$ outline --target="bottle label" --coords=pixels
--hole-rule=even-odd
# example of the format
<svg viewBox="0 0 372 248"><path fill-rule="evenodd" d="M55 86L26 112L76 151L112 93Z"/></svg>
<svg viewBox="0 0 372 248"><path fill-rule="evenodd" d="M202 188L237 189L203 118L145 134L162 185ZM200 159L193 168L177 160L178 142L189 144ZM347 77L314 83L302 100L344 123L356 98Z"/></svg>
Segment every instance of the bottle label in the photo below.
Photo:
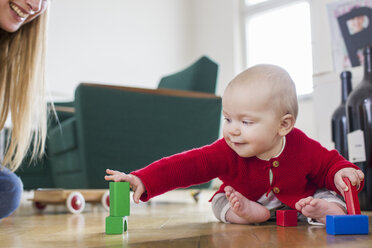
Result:
<svg viewBox="0 0 372 248"><path fill-rule="evenodd" d="M364 137L364 132L361 130L357 130L347 134L348 144L349 158L350 162L354 163L359 162L365 162L366 160L365 146Z"/></svg>

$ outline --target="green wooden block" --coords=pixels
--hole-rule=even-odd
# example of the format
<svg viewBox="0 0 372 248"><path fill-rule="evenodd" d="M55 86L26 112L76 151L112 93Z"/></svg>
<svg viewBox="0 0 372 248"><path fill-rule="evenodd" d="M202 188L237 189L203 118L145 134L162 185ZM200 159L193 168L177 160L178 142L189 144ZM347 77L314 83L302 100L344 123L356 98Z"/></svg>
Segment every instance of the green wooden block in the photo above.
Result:
<svg viewBox="0 0 372 248"><path fill-rule="evenodd" d="M109 216L107 217L106 218L106 234L122 234L124 230L124 217L119 217Z"/></svg>
<svg viewBox="0 0 372 248"><path fill-rule="evenodd" d="M130 186L129 182L110 182L109 186L110 194L110 216L115 216L119 217L128 216L130 215Z"/></svg>

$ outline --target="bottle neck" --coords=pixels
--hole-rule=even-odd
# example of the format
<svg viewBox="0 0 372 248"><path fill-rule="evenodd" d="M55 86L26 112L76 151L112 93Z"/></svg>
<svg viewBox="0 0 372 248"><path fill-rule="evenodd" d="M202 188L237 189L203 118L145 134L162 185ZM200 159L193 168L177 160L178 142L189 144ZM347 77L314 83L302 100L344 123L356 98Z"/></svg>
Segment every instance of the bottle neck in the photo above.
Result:
<svg viewBox="0 0 372 248"><path fill-rule="evenodd" d="M345 71L340 74L341 82L341 101L343 105L346 102L347 98L350 93L352 89L352 84L351 80L352 76L351 72L347 71Z"/></svg>
<svg viewBox="0 0 372 248"><path fill-rule="evenodd" d="M368 47L364 50L364 80L367 81L372 84L372 46Z"/></svg>

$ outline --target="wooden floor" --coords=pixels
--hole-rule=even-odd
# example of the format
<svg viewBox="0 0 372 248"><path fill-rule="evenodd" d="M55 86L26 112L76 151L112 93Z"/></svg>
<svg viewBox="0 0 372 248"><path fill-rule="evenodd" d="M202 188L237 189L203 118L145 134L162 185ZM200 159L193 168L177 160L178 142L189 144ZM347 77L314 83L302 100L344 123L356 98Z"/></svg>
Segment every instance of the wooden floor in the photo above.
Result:
<svg viewBox="0 0 372 248"><path fill-rule="evenodd" d="M200 203L194 203L188 191L174 191L162 196L148 204L131 204L131 214L129 218L129 231L122 235L105 235L105 217L109 215L99 206L89 206L83 214L75 215L67 213L64 207L48 207L43 214L35 214L28 202L24 202L14 215L0 221L0 247L149 247L154 248L161 247L219 247L223 248L230 247L337 247L372 247L372 234L366 235L347 235L339 236L327 235L324 227L311 226L301 221L297 227L278 227L273 221L260 225L236 225L219 223L213 216L208 200L212 193L204 191L201 195ZM370 233L372 229L372 212L366 213L370 216L369 221Z"/></svg>

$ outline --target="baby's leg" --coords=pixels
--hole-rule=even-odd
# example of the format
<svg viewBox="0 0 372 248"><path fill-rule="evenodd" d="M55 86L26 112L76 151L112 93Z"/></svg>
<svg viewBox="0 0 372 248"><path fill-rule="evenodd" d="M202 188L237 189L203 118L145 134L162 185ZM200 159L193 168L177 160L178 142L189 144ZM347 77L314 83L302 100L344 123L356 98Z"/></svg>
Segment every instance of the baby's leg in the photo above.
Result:
<svg viewBox="0 0 372 248"><path fill-rule="evenodd" d="M309 218L314 219L319 222L325 224L326 222L326 215L346 215L346 210L342 201L336 196L332 194L328 191L322 191L324 192L314 194L314 197L310 197L304 198L298 201L295 205L296 209L302 213L305 216Z"/></svg>
<svg viewBox="0 0 372 248"><path fill-rule="evenodd" d="M228 185L227 187L225 187L226 196L230 204L230 208L226 213L226 220L232 223L243 224L258 223L266 221L270 218L270 214L269 210L265 207L256 202L252 201L248 199Z"/></svg>

